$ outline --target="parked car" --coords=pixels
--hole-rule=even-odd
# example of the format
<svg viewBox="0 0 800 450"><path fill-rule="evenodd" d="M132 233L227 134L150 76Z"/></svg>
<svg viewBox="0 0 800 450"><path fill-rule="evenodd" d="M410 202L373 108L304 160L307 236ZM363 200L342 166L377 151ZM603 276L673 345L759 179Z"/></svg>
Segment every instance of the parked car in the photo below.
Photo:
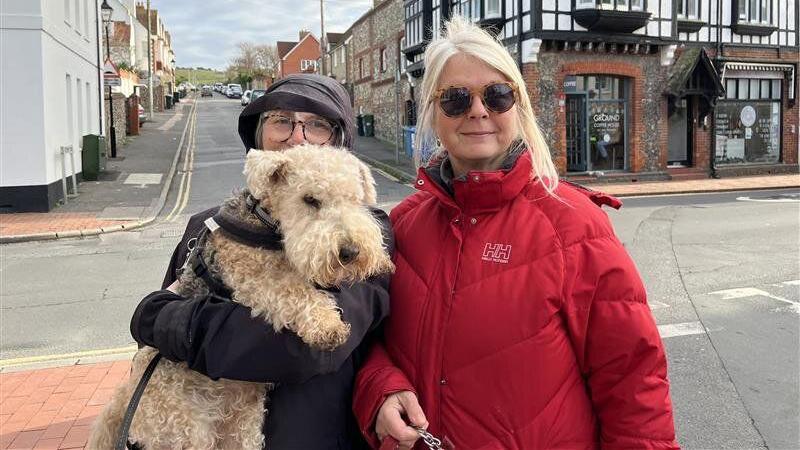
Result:
<svg viewBox="0 0 800 450"><path fill-rule="evenodd" d="M266 93L266 90L260 89L256 89L251 92L251 95L249 101L251 103L255 101L257 99L262 96Z"/></svg>
<svg viewBox="0 0 800 450"><path fill-rule="evenodd" d="M216 82L214 85L214 90L218 92L222 93L223 84L220 82Z"/></svg>
<svg viewBox="0 0 800 450"><path fill-rule="evenodd" d="M241 105L244 106L248 105L250 103L252 91L251 90L247 90L242 94L241 99Z"/></svg>
<svg viewBox="0 0 800 450"><path fill-rule="evenodd" d="M208 96L213 97L213 94L212 87L207 85L204 85L201 90L201 96L203 97Z"/></svg>
<svg viewBox="0 0 800 450"><path fill-rule="evenodd" d="M227 96L230 98L241 98L243 93L241 86L242 85L236 84L229 84L229 87L228 85L229 90Z"/></svg>
<svg viewBox="0 0 800 450"><path fill-rule="evenodd" d="M147 114L146 116L145 110L141 104L138 104L138 116L140 124L140 125L144 123L147 119Z"/></svg>

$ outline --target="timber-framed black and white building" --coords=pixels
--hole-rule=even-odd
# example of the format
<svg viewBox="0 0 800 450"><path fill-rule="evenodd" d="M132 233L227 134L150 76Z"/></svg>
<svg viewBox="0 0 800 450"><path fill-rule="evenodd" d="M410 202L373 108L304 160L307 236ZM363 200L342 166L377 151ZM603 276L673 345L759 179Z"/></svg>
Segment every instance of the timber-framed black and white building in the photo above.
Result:
<svg viewBox="0 0 800 450"><path fill-rule="evenodd" d="M798 132L797 79L800 0L404 0L404 49L410 75L418 77L424 73L422 57L426 45L441 29L443 21L457 13L493 30L516 59L524 75L540 124L559 170L565 175L664 179L798 171Z"/></svg>

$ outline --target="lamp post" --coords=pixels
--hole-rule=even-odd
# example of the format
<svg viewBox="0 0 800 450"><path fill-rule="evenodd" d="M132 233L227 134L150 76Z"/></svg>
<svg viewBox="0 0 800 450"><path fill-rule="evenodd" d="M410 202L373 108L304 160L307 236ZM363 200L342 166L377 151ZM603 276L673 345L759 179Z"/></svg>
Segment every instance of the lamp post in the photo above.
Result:
<svg viewBox="0 0 800 450"><path fill-rule="evenodd" d="M112 91L112 86L108 85L108 89L110 120L111 158L117 158L116 137L116 133L114 121L114 113ZM102 18L105 28L106 50L108 60L111 61L110 52L109 32L108 30L113 9L107 2L107 0L103 0L101 7Z"/></svg>

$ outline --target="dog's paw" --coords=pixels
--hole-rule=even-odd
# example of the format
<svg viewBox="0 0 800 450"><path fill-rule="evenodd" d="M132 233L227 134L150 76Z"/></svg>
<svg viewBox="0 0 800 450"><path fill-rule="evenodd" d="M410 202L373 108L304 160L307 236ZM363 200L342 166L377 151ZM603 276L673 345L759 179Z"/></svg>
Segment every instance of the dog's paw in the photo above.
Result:
<svg viewBox="0 0 800 450"><path fill-rule="evenodd" d="M298 330L298 334L304 342L314 347L326 350L332 350L346 342L350 335L350 325L342 320L339 310L335 308L319 308L314 311L311 319L305 326Z"/></svg>
<svg viewBox="0 0 800 450"><path fill-rule="evenodd" d="M350 335L351 328L350 324L341 321L337 326L330 330L322 336L321 347L326 350L332 350L340 346L346 342Z"/></svg>

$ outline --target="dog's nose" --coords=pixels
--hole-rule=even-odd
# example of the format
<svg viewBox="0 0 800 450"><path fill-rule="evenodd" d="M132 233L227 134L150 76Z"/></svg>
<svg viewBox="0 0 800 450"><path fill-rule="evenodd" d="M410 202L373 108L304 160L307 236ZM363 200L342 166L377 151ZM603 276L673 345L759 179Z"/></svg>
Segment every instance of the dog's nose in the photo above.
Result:
<svg viewBox="0 0 800 450"><path fill-rule="evenodd" d="M344 264L352 262L359 254L359 250L355 247L350 245L345 245L340 248L339 253L339 257L340 261Z"/></svg>

